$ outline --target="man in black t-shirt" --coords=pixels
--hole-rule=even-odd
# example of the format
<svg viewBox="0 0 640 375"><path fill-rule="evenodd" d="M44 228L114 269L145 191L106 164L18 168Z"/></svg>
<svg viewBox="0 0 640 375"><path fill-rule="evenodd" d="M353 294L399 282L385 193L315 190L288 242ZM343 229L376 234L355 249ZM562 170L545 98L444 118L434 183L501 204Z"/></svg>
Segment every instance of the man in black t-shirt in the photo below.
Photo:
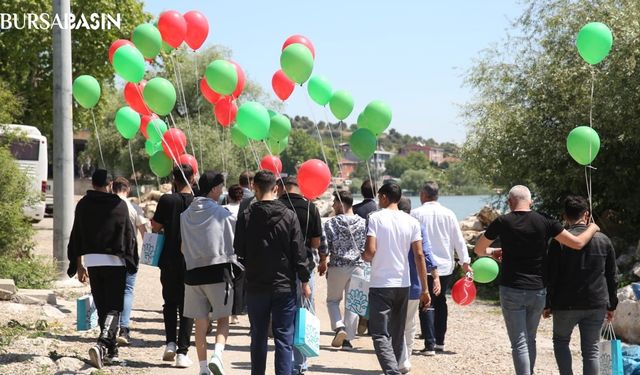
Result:
<svg viewBox="0 0 640 375"><path fill-rule="evenodd" d="M476 254L480 256L490 255L495 259L502 262L502 268L500 282L500 298L503 315L510 340L515 371L517 375L533 375L536 356L536 332L546 301L544 273L549 240L553 237L562 244L573 249L582 249L600 228L592 222L580 236L575 236L563 228L562 224L531 210L531 194L528 188L518 184L509 191L508 202L511 212L494 220L477 242L475 249ZM487 248L491 243L499 237L503 247L499 249Z"/></svg>
<svg viewBox="0 0 640 375"><path fill-rule="evenodd" d="M355 204L352 208L354 213L362 218L367 219L370 213L376 211L378 208L377 204L375 201L376 192L375 185L372 184L371 180L365 180L361 186L361 193L364 199L361 203Z"/></svg>
<svg viewBox="0 0 640 375"><path fill-rule="evenodd" d="M191 186L194 182L193 170L190 165L184 164L179 167L175 167L173 171L173 182L174 194L164 194L160 199L152 221L153 232L164 231L165 240L163 249L159 261L159 265L161 272L160 277L164 302L163 309L166 342L166 346L163 356L163 361L171 361L176 360L176 366L183 368L189 367L192 363L187 356L193 324L193 320L183 316L185 286L184 288L185 268L185 262L181 249L180 214L188 208L194 198ZM180 317L180 323L179 336L177 333L178 313Z"/></svg>

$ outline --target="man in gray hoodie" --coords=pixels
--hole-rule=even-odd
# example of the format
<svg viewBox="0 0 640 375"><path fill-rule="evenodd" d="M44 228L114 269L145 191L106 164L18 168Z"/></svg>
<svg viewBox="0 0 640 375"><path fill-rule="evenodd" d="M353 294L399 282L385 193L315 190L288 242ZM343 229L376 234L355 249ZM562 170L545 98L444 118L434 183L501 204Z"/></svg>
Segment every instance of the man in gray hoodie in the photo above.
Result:
<svg viewBox="0 0 640 375"><path fill-rule="evenodd" d="M232 313L234 266L240 267L233 250L235 219L231 213L217 203L222 193L224 178L221 173L205 172L199 179L200 194L181 215L180 222L183 252L186 266L185 283L185 299L184 316L195 319L195 339L201 374L209 374L209 369L216 375L224 375L222 355L229 332L229 317ZM206 336L209 325L209 314L212 310L213 319L217 319L216 341L213 355L207 364L207 347Z"/></svg>

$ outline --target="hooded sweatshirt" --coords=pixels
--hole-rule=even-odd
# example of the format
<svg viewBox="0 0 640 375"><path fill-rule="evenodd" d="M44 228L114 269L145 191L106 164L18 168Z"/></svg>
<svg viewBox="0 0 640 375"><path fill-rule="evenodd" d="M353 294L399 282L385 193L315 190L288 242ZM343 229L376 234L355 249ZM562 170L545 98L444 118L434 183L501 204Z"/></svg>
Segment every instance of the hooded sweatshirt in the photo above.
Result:
<svg viewBox="0 0 640 375"><path fill-rule="evenodd" d="M180 216L180 223L182 243L182 250L184 257L187 271L197 268L226 263L237 263L233 248L235 220L230 212L209 198L197 196L191 204Z"/></svg>
<svg viewBox="0 0 640 375"><path fill-rule="evenodd" d="M234 248L238 257L244 260L246 275L247 291L254 293L288 293L296 291L296 276L303 282L308 282L310 277L308 267L308 261L299 222L295 213L278 200L271 201L258 201L240 213L237 221L234 243Z"/></svg>
<svg viewBox="0 0 640 375"><path fill-rule="evenodd" d="M125 202L117 195L93 190L89 190L85 196L76 205L74 222L70 236L67 252L68 252L69 266L67 273L71 278L77 271L77 257L89 254L103 254L112 255L122 258L129 273L136 273L138 264L137 242L134 228L130 221L128 208Z"/></svg>

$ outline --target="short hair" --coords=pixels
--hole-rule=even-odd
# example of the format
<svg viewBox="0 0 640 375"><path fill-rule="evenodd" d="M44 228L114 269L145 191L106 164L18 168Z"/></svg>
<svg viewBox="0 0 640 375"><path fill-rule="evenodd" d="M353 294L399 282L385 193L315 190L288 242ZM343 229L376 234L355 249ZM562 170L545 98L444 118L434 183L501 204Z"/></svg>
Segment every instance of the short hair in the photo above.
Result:
<svg viewBox="0 0 640 375"><path fill-rule="evenodd" d="M254 178L254 174L250 171L244 171L240 174L239 179L239 184L244 187L249 186L253 180Z"/></svg>
<svg viewBox="0 0 640 375"><path fill-rule="evenodd" d="M98 187L102 188L108 186L111 182L112 181L111 177L105 169L96 169L92 175L92 184L94 187Z"/></svg>
<svg viewBox="0 0 640 375"><path fill-rule="evenodd" d="M401 198L398 202L398 209L408 214L411 212L411 202L409 198L405 197L401 197Z"/></svg>
<svg viewBox="0 0 640 375"><path fill-rule="evenodd" d="M253 179L253 183L255 188L259 190L261 193L265 193L271 190L275 186L276 182L276 178L274 174L270 171L266 170L259 170L255 175Z"/></svg>
<svg viewBox="0 0 640 375"><path fill-rule="evenodd" d="M188 164L182 164L179 166L175 166L173 169L173 178L175 182L184 186L190 185L190 182L193 177L194 173L193 168Z"/></svg>
<svg viewBox="0 0 640 375"><path fill-rule="evenodd" d="M339 191L334 191L333 195L335 200L337 200L342 203L343 207L347 210L352 207L353 203L353 197L351 193L347 190L341 190Z"/></svg>
<svg viewBox="0 0 640 375"><path fill-rule="evenodd" d="M130 186L129 181L125 178L121 176L116 178L113 182L112 187L112 191L117 194L118 193L124 192L130 190Z"/></svg>
<svg viewBox="0 0 640 375"><path fill-rule="evenodd" d="M579 219L585 212L589 211L589 204L587 200L582 196L570 195L564 201L564 212L566 217L570 220L574 221Z"/></svg>
<svg viewBox="0 0 640 375"><path fill-rule="evenodd" d="M388 182L384 184L378 191L379 194L384 195L392 203L397 203L401 199L402 195L401 189L399 185L395 183Z"/></svg>
<svg viewBox="0 0 640 375"><path fill-rule="evenodd" d="M439 190L439 185L434 181L428 181L423 185L422 192L423 192L428 196L432 198L437 199L438 198Z"/></svg>
<svg viewBox="0 0 640 375"><path fill-rule="evenodd" d="M228 195L230 200L236 202L238 202L242 200L244 192L241 186L237 184L234 184L228 188Z"/></svg>
<svg viewBox="0 0 640 375"><path fill-rule="evenodd" d="M294 176L289 176L283 179L282 178L284 186L299 186L297 180L298 179Z"/></svg>
<svg viewBox="0 0 640 375"><path fill-rule="evenodd" d="M375 197L375 184L369 179L363 182L361 186L361 195L365 198L374 199Z"/></svg>
<svg viewBox="0 0 640 375"><path fill-rule="evenodd" d="M531 201L531 195L530 191L526 186L522 185L514 185L510 190L508 196L508 198L513 200L520 201Z"/></svg>

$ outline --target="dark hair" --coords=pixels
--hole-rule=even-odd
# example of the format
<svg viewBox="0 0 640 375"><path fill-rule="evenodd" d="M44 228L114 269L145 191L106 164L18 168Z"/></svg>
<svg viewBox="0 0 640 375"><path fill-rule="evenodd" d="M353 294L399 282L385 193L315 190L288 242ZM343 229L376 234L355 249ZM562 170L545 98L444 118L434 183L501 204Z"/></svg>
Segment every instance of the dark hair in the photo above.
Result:
<svg viewBox="0 0 640 375"><path fill-rule="evenodd" d="M112 181L111 177L108 173L107 170L101 169L96 169L92 175L92 186L102 188L108 186L111 181Z"/></svg>
<svg viewBox="0 0 640 375"><path fill-rule="evenodd" d="M371 180L366 180L362 183L361 188L361 195L365 198L374 199L375 197L375 184L372 184Z"/></svg>
<svg viewBox="0 0 640 375"><path fill-rule="evenodd" d="M239 179L239 184L243 187L247 187L250 185L254 178L254 174L252 172L248 171L244 171L240 174Z"/></svg>
<svg viewBox="0 0 640 375"><path fill-rule="evenodd" d="M408 214L411 212L411 203L410 199L406 197L402 197L398 202L398 209Z"/></svg>
<svg viewBox="0 0 640 375"><path fill-rule="evenodd" d="M433 181L427 181L424 185L422 189L422 193L423 192L428 196L434 199L438 198L439 187L437 183Z"/></svg>
<svg viewBox="0 0 640 375"><path fill-rule="evenodd" d="M270 171L266 170L259 170L255 175L253 179L253 183L255 188L264 194L269 191L274 187L276 183L276 179L274 174Z"/></svg>
<svg viewBox="0 0 640 375"><path fill-rule="evenodd" d="M347 210L352 207L353 203L353 197L351 193L347 190L342 190L338 191L334 191L333 195L335 200L337 200L342 203L343 206L345 210Z"/></svg>
<svg viewBox="0 0 640 375"><path fill-rule="evenodd" d="M569 195L564 201L564 212L567 219L574 221L579 219L583 214L589 210L589 205L587 200L583 196Z"/></svg>
<svg viewBox="0 0 640 375"><path fill-rule="evenodd" d="M113 182L112 187L112 191L117 194L118 193L124 192L129 190L130 186L129 182L126 178L122 177L117 177Z"/></svg>
<svg viewBox="0 0 640 375"><path fill-rule="evenodd" d="M173 169L173 177L175 183L182 185L180 186L185 186L189 185L194 173L193 168L188 164L182 164L179 166L175 166Z"/></svg>
<svg viewBox="0 0 640 375"><path fill-rule="evenodd" d="M392 203L397 203L401 199L402 195L401 189L399 185L395 183L385 183L378 191L379 194L383 195Z"/></svg>
<svg viewBox="0 0 640 375"><path fill-rule="evenodd" d="M242 187L238 184L234 184L228 188L228 192L229 200L234 202L238 202L242 200L244 192Z"/></svg>

